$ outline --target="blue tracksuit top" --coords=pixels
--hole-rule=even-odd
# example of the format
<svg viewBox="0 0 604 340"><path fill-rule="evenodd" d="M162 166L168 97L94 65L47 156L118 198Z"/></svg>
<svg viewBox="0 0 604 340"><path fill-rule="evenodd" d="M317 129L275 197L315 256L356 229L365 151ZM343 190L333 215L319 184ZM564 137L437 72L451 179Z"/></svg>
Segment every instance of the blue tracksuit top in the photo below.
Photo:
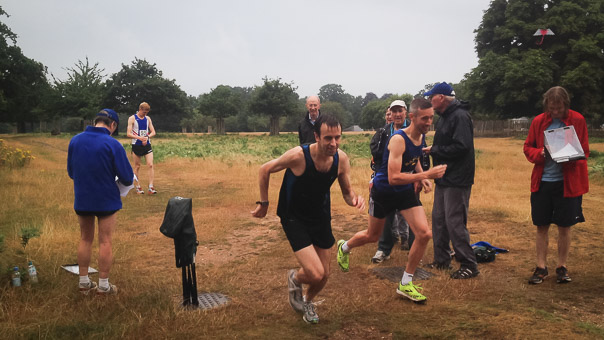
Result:
<svg viewBox="0 0 604 340"><path fill-rule="evenodd" d="M85 131L73 137L70 142L68 149L67 170L70 177L74 182L74 209L81 211L93 211L98 212L115 211L122 208L122 204L118 186L115 181L116 175L122 184L127 185L132 184L134 174L124 149L120 142L110 136L109 130L103 127L88 126Z"/></svg>

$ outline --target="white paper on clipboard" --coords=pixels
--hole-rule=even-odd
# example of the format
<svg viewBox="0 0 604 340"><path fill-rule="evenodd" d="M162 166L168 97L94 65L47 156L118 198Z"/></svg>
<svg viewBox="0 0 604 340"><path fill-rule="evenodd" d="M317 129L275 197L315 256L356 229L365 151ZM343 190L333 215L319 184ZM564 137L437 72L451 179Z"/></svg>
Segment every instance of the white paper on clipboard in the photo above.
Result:
<svg viewBox="0 0 604 340"><path fill-rule="evenodd" d="M544 131L544 144L553 160L559 163L580 159L584 159L585 157L584 151L578 138L573 125Z"/></svg>

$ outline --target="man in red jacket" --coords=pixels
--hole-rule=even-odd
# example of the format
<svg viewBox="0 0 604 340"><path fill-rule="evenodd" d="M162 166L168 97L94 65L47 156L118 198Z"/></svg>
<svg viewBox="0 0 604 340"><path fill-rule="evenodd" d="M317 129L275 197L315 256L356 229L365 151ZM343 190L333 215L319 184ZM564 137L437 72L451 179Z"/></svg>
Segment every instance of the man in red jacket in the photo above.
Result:
<svg viewBox="0 0 604 340"><path fill-rule="evenodd" d="M573 126L587 159L589 155L589 150L587 129L584 117L579 113L570 109L570 101L568 93L564 88L557 86L548 90L543 97L543 105L545 112L539 115L532 121L528 135L524 145L524 153L526 157L534 166L531 177L531 212L533 224L537 226L536 240L537 266L533 275L529 280L529 284L540 284L548 275L547 265L548 233L550 223L558 225L558 262L556 270L558 284L571 282L566 265L571 242L570 227L577 223L585 221L582 211L582 195L588 192L588 175L586 159L558 163L554 161L544 147L544 131L565 126Z"/></svg>

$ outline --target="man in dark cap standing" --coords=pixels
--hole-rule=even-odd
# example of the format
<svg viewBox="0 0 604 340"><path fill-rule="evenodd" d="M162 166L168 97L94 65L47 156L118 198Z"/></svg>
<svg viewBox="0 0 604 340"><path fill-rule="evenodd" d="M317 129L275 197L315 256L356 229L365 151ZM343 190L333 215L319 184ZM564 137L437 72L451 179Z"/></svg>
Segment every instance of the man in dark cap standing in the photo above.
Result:
<svg viewBox="0 0 604 340"><path fill-rule="evenodd" d="M122 208L120 193L118 182L125 186L132 185L134 176L133 171L123 147L120 142L110 136L118 130L119 118L116 112L110 109L103 109L97 115L94 121L94 126L88 126L85 131L73 137L68 147L67 166L68 175L74 180L74 209L78 217L81 233L77 254L80 278L79 283L79 291L85 295L95 291L100 295L117 294L117 287L109 283L108 277L113 258L112 249L112 235L117 223L116 212ZM89 280L88 272L95 233L95 223L98 218L99 254L98 258L99 272L99 285Z"/></svg>
<svg viewBox="0 0 604 340"><path fill-rule="evenodd" d="M449 269L451 260L449 243L452 243L456 259L460 264L460 268L451 274L452 279L467 279L479 275L476 258L470 243L469 233L467 229L467 220L471 188L474 182L475 166L475 156L473 138L473 125L469 110L469 103L455 99L455 91L449 84L443 82L437 84L429 91L424 94L431 102L435 110L441 116L435 127L435 133L432 146L423 149L432 156L434 166L446 164L447 170L444 176L435 180L434 201L432 215L432 227L434 250L434 262L429 267L440 269Z"/></svg>

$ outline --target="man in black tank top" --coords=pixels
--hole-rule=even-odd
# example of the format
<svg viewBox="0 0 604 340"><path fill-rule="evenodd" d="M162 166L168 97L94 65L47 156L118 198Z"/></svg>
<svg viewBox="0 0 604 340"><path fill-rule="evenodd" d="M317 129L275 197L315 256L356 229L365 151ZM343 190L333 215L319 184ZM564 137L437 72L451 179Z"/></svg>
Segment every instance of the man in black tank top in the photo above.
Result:
<svg viewBox="0 0 604 340"><path fill-rule="evenodd" d="M339 149L341 134L341 126L334 116L322 115L317 120L314 126L316 143L292 148L279 157L262 165L259 171L260 200L251 215L260 218L266 216L269 204L268 193L270 174L286 169L280 192L277 213L281 220L283 228L301 268L288 271L289 303L295 311L303 314L304 321L311 323L318 323L319 319L312 299L325 287L330 271L330 253L335 241L331 229L330 186L337 179L346 203L363 211L365 207L365 200L352 189L350 182L350 163L347 155ZM302 284L309 285L303 296Z"/></svg>

